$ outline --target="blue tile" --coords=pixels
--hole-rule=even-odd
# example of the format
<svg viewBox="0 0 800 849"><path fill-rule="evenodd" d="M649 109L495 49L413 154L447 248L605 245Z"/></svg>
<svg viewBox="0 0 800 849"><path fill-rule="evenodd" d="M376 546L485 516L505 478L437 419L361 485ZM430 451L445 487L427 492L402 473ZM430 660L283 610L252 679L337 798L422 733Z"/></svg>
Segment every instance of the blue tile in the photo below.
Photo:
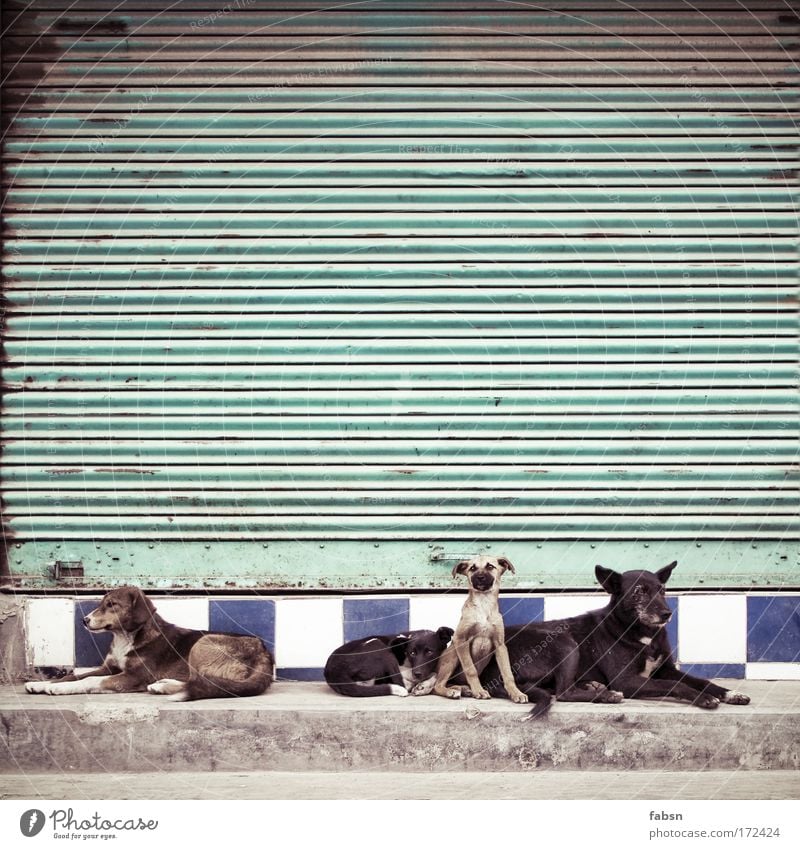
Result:
<svg viewBox="0 0 800 849"><path fill-rule="evenodd" d="M344 642L376 635L390 635L407 631L409 627L409 599L376 599L344 599Z"/></svg>
<svg viewBox="0 0 800 849"><path fill-rule="evenodd" d="M690 664L681 663L680 670L688 674L707 679L723 678L740 679L745 679L745 664L740 664L688 663Z"/></svg>
<svg viewBox="0 0 800 849"><path fill-rule="evenodd" d="M259 636L270 651L275 654L275 601L260 599L233 599L231 600L211 600L209 604L209 630L229 633Z"/></svg>
<svg viewBox="0 0 800 849"><path fill-rule="evenodd" d="M678 629L679 607L679 598L676 596L668 596L666 600L668 605L673 612L672 616L666 627L669 641L673 654L673 659L678 659Z"/></svg>
<svg viewBox="0 0 800 849"><path fill-rule="evenodd" d="M500 596L499 601L499 606L505 625L523 625L535 621L542 621L544 617L544 599L540 597L508 597Z"/></svg>
<svg viewBox="0 0 800 849"><path fill-rule="evenodd" d="M281 681L312 681L310 682L324 681L324 672L323 668L277 668L277 678Z"/></svg>
<svg viewBox="0 0 800 849"><path fill-rule="evenodd" d="M800 662L800 596L793 596L774 596L748 597L747 602L748 635L747 648L747 661L752 662Z"/></svg>
<svg viewBox="0 0 800 849"><path fill-rule="evenodd" d="M97 667L101 666L110 647L113 637L111 633L105 631L95 634L88 631L83 624L83 618L97 608L101 599L83 599L75 602L74 622L75 632L75 667Z"/></svg>

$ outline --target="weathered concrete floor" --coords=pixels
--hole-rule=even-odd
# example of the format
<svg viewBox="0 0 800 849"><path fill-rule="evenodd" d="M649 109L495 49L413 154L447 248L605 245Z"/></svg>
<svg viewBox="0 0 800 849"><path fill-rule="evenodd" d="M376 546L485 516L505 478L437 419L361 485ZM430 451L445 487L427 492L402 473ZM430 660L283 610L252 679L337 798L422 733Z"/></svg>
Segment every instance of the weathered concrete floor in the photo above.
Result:
<svg viewBox="0 0 800 849"><path fill-rule="evenodd" d="M0 688L0 773L70 775L82 773L253 773L247 781L258 787L257 775L268 771L310 774L451 773L468 782L471 773L542 775L580 770L580 774L625 771L686 774L696 771L747 770L751 771L800 769L800 682L728 682L752 696L750 706L721 705L717 711L704 711L687 704L631 700L619 705L557 704L545 721L525 721L527 709L504 700L453 702L433 696L420 698L349 699L335 694L322 684L277 682L265 696L177 704L148 694L58 697L27 695L22 687Z"/></svg>
<svg viewBox="0 0 800 849"><path fill-rule="evenodd" d="M429 800L470 799L493 800L579 799L666 800L694 799L735 800L800 798L800 772L784 770L775 771L629 772L579 772L550 770L533 773L410 773L388 772L330 773L243 772L209 773L188 772L0 775L0 800L25 799L70 800L124 799L301 800Z"/></svg>

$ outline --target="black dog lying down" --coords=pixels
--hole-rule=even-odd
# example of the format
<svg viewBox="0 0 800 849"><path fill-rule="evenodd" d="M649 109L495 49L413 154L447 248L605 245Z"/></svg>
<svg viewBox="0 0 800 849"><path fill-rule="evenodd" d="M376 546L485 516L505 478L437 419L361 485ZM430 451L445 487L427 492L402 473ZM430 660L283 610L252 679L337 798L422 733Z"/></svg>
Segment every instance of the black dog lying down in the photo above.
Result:
<svg viewBox="0 0 800 849"><path fill-rule="evenodd" d="M335 650L328 659L324 672L326 683L339 694L353 697L427 695L433 690L439 658L455 632L450 627L440 627L437 631L419 630L391 636L373 636L349 642Z"/></svg>
<svg viewBox="0 0 800 849"><path fill-rule="evenodd" d="M749 703L749 697L680 671L676 668L665 627L672 614L665 598L665 585L676 565L675 562L655 573L637 570L622 573L596 566L596 577L611 597L606 607L574 617L506 628L506 643L516 683L534 705L531 716L541 716L549 710L552 694L558 700L618 703L624 698L675 698L708 709L716 709L721 702L743 705ZM506 696L498 665L492 660L481 676L481 681L492 696Z"/></svg>

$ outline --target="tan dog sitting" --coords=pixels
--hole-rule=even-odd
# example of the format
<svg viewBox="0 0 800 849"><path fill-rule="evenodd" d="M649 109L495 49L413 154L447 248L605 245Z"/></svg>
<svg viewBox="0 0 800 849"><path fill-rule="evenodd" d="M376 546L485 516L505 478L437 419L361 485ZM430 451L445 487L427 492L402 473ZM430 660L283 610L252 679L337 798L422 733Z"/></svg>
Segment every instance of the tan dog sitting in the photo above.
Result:
<svg viewBox="0 0 800 849"><path fill-rule="evenodd" d="M481 556L458 563L453 570L453 576L465 574L469 583L469 593L462 609L462 614L451 644L441 656L433 692L438 695L455 699L467 694L480 699L491 699L490 693L481 685L478 676L495 655L505 689L512 701L519 703L528 702L528 698L515 684L505 643L504 625L498 603L500 577L507 571L514 573L514 566L505 558ZM452 684L462 685L466 681L466 687L447 685ZM460 662L461 670L456 672Z"/></svg>

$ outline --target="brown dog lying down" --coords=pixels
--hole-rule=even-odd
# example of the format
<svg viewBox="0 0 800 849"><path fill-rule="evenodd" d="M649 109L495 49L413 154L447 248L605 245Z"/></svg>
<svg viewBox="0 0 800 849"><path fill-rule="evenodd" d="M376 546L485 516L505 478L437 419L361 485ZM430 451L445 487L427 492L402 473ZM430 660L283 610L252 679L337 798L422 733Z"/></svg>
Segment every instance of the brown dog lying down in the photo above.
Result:
<svg viewBox="0 0 800 849"><path fill-rule="evenodd" d="M34 694L67 695L90 693L119 693L148 691L152 693L169 695L174 702L211 698L260 695L266 691L273 679L275 661L258 637L207 632L180 627L167 622L159 616L153 604L140 589L127 585L108 592L97 608L84 618L84 626L91 632L110 631L113 635L112 644L101 668L77 675L69 675L56 681L33 681L26 684L26 692Z"/></svg>

